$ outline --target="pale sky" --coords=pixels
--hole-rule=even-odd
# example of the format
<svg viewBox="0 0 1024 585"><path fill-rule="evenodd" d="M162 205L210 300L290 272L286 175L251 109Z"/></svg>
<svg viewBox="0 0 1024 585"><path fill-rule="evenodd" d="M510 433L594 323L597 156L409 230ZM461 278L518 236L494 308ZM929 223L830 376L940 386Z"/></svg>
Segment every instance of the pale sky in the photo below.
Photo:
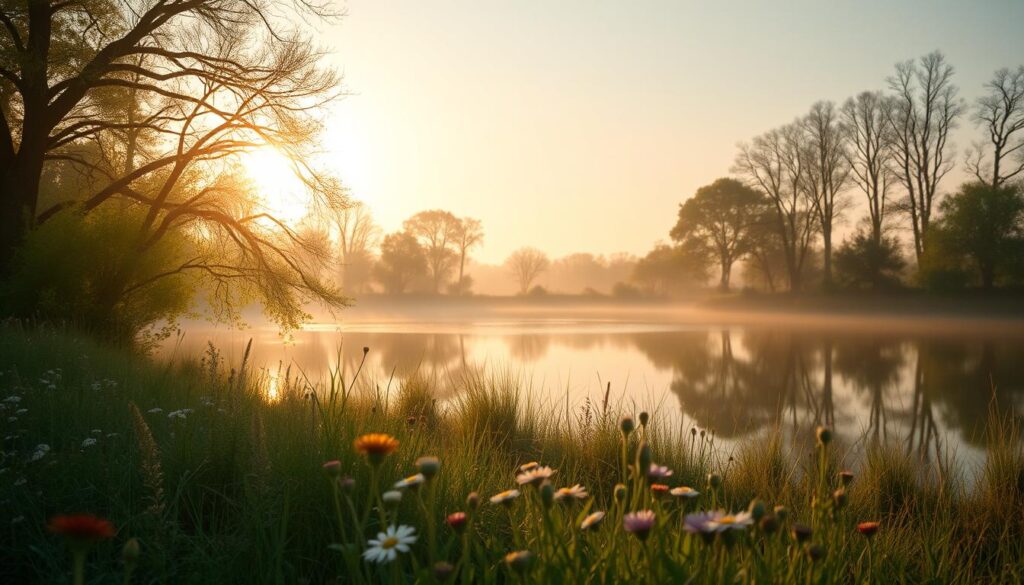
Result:
<svg viewBox="0 0 1024 585"><path fill-rule="evenodd" d="M475 255L485 262L499 262L520 245L536 246L555 256L581 251L645 253L657 240L666 240L679 204L699 187L729 173L737 143L801 115L818 99L842 100L862 90L883 89L895 63L940 48L955 67L962 96L972 102L994 70L1024 64L1024 1L765 1L681 2L352 0L343 4L348 16L319 36L331 52L352 95L336 105L329 118L323 148L337 154L337 171L354 196L369 203L386 232L399 228L403 219L422 209L441 208L483 220L486 244ZM966 118L956 139L959 153L977 136L972 124Z"/></svg>

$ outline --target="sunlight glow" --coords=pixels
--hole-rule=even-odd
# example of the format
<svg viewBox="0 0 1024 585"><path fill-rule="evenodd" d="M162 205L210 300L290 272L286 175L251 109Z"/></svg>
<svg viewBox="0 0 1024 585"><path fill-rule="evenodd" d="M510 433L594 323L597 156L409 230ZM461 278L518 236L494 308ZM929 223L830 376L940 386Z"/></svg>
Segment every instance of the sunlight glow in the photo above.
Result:
<svg viewBox="0 0 1024 585"><path fill-rule="evenodd" d="M243 168L257 191L262 210L289 225L295 225L305 217L310 208L311 198L308 188L297 174L292 161L278 150L272 147L264 147L244 154L242 160Z"/></svg>

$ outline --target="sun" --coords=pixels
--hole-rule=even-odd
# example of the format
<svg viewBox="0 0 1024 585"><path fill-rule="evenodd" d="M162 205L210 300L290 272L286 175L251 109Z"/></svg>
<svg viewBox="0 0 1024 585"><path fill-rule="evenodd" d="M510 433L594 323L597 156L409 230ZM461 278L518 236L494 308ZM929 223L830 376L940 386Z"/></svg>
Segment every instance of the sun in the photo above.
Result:
<svg viewBox="0 0 1024 585"><path fill-rule="evenodd" d="M297 174L293 162L277 149L267 146L248 152L242 156L242 165L254 188L257 192L257 198L262 210L286 224L293 225L301 221L309 212L311 201L309 189Z"/></svg>

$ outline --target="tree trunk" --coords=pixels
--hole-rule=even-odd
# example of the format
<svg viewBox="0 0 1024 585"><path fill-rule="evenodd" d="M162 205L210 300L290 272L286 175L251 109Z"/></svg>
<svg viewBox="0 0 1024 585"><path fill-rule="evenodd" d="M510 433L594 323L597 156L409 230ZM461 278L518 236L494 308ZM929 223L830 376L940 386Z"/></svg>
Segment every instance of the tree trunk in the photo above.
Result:
<svg viewBox="0 0 1024 585"><path fill-rule="evenodd" d="M832 272L832 255L831 230L823 230L823 288L826 292L832 290L833 283Z"/></svg>
<svg viewBox="0 0 1024 585"><path fill-rule="evenodd" d="M38 199L38 189L43 167L43 148L33 148L33 141L26 138L18 154L6 161L0 169L0 276L9 275L13 267L12 262L16 251L33 225Z"/></svg>

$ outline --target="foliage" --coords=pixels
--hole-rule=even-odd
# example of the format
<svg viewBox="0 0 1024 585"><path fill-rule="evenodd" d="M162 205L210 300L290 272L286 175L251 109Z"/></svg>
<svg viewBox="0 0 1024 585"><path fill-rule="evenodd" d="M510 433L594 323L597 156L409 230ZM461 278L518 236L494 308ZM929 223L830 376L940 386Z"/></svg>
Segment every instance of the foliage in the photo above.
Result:
<svg viewBox="0 0 1024 585"><path fill-rule="evenodd" d="M756 223L763 220L763 212L768 203L762 194L731 178L722 178L698 189L695 195L680 205L677 222L669 234L675 242L684 243L687 248L704 247L719 264L720 272L719 287L726 291L729 287L732 265L750 251L753 245L752 233Z"/></svg>
<svg viewBox="0 0 1024 585"><path fill-rule="evenodd" d="M872 289L877 290L894 288L900 286L900 276L906 265L901 253L898 240L893 237L883 237L876 241L870 232L858 231L836 251L836 265L838 281L841 287L857 289Z"/></svg>
<svg viewBox="0 0 1024 585"><path fill-rule="evenodd" d="M403 294L415 280L426 274L427 268L427 257L425 252L415 236L404 230L387 235L381 245L381 252L379 261L375 268L376 277L388 293L395 294Z"/></svg>
<svg viewBox="0 0 1024 585"><path fill-rule="evenodd" d="M661 243L637 262L632 278L650 293L657 295L667 295L676 294L690 288L702 285L707 279L708 266L709 262L705 247L695 244L690 240L676 247Z"/></svg>
<svg viewBox="0 0 1024 585"><path fill-rule="evenodd" d="M619 428L620 405L606 404L570 414L527 395L519 378L494 371L447 380L456 397L450 404L431 399L449 390L418 379L407 382L398 401L370 379L336 372L313 388L278 371L273 401L264 394L269 373L252 372L244 362L230 372L214 350L203 361L167 368L84 340L45 330L25 331L7 328L0 337L0 402L7 411L16 403L19 432L5 442L0 497L16 505L0 509L0 549L8 582L60 582L67 575L68 555L61 541L41 530L52 515L84 510L109 518L119 530L113 540L95 544L86 568L89 575L109 580L123 571L119 550L131 536L141 542L135 582L433 582L440 562L451 564L456 582L683 582L703 583L1018 582L1024 573L1024 462L1017 423L993 411L986 442L991 457L969 488L957 477L955 460L943 463L943 474L894 445L872 442L850 481L837 476L850 447L838 439L816 443L810 430L789 443L778 434L745 439L736 451L722 450L712 433L667 428L656 410L625 437ZM415 527L416 541L391 564L377 565L362 558L368 542L389 523ZM517 468L533 460L555 468L551 487L581 484L589 496L549 501L543 482L516 485ZM381 492L425 467L415 461L423 455L439 456L440 471L415 489L407 486L396 505L384 504ZM397 450L371 465L352 443L368 432L387 432L398 440ZM688 515L704 510L736 512L737 527L705 532L691 517L694 535L684 529ZM624 529L624 514L641 509L654 510L654 524L646 540ZM650 483L694 487L696 499L660 494ZM489 497L515 485L522 493L507 506L489 503ZM653 481L642 473L652 461L675 472ZM530 550L533 563L505 563L506 552ZM584 516L599 510L607 515L589 531L579 528ZM859 522L879 521L878 532L870 539L857 531ZM448 523L456 511L468 514L464 524Z"/></svg>

